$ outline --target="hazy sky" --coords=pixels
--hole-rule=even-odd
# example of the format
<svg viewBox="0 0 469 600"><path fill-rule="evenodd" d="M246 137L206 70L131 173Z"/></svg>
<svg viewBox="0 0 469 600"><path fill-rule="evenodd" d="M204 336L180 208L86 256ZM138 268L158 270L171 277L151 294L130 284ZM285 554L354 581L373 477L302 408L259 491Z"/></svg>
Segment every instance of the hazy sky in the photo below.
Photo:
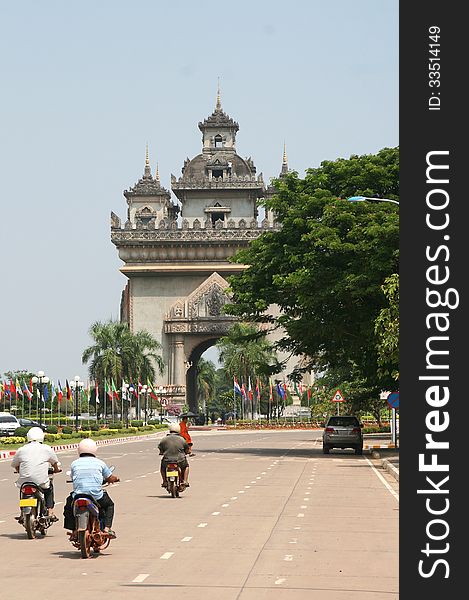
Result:
<svg viewBox="0 0 469 600"><path fill-rule="evenodd" d="M250 156L266 181L279 174L285 139L290 167L303 175L306 168L318 166L322 160L374 152L398 144L398 0L240 0L231 3L183 0L172 3L159 0L21 0L0 0L0 65L1 81L0 142L2 266L0 376L9 369L42 370L55 381L79 375L87 381L87 368L81 364L81 352L91 342L87 332L93 321L119 317L120 294L125 284L115 246L110 243L110 210L125 218L126 204L122 192L142 177L147 142L153 171L158 161L161 184L170 189L170 174L180 175L184 159L201 151L201 134L196 125L214 110L219 76L223 109L240 124L236 148L242 157Z"/></svg>

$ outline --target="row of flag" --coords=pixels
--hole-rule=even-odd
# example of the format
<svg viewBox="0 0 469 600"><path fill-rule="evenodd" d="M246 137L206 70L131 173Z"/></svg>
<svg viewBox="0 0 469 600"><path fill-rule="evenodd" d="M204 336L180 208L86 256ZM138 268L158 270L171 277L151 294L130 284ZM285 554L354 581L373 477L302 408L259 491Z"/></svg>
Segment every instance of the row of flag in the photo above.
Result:
<svg viewBox="0 0 469 600"><path fill-rule="evenodd" d="M251 379L249 376L248 379L247 388L244 382L240 385L236 377L233 377L233 390L235 395L241 396L245 400L249 399L251 402L255 396L251 385ZM288 391L289 391L285 382L275 384L275 389L278 395L283 401L286 397ZM293 390L300 398L305 391L301 383L297 385L295 381L293 384ZM260 401L261 393L261 383L257 377L254 391L258 401ZM273 402L273 389L272 380L269 380L269 402ZM311 389L307 388L308 401L311 399Z"/></svg>
<svg viewBox="0 0 469 600"><path fill-rule="evenodd" d="M9 381L0 381L0 401L9 399L10 401L14 398L26 398L31 401L34 394L34 389L32 379L28 382L10 379ZM64 396L69 400L72 400L72 387L67 379L63 388L59 379L56 386L55 381L50 381L51 400L56 396L59 403L63 400ZM111 400L116 397L119 398L119 391L116 386L113 379L104 381L104 392ZM138 385L133 385L131 381L126 389L137 398L142 391L143 385L139 380ZM154 385L148 380L147 387L149 395L156 400L158 400ZM49 398L49 385L44 385L42 391L43 401L46 402ZM95 391L96 403L100 403L99 381L95 381ZM89 387L82 389L87 396L90 391ZM39 389L36 387L37 394L39 398ZM127 384L123 380L123 387Z"/></svg>

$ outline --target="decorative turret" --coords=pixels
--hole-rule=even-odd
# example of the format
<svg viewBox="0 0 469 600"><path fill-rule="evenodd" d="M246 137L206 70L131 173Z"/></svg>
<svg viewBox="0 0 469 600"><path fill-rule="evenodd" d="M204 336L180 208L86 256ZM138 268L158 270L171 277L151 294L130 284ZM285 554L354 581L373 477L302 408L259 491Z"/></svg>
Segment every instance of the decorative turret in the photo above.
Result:
<svg viewBox="0 0 469 600"><path fill-rule="evenodd" d="M288 174L289 170L288 169L288 163L286 151L286 145L284 141L284 144L283 157L281 171L279 175L279 178L281 178Z"/></svg>
<svg viewBox="0 0 469 600"><path fill-rule="evenodd" d="M202 122L199 122L198 126L203 135L203 153L224 152L235 152L236 133L239 129L239 125L221 109L220 89L218 87L216 106L214 112Z"/></svg>
<svg viewBox="0 0 469 600"><path fill-rule="evenodd" d="M126 229L137 228L151 229L157 227L157 221L167 218L175 219L177 215L177 208L171 201L171 195L169 191L162 187L159 179L158 166L156 169L155 177L152 176L149 157L148 143L146 149L144 173L142 178L131 188L124 191L124 196L126 197L128 205L128 219L125 225Z"/></svg>

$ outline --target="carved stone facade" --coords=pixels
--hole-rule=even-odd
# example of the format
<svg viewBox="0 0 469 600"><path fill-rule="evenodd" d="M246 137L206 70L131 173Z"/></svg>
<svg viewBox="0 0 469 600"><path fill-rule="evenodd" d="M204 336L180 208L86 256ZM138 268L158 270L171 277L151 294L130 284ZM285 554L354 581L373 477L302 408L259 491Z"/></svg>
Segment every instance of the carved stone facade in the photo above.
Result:
<svg viewBox="0 0 469 600"><path fill-rule="evenodd" d="M121 303L121 319L127 321L134 332L145 328L161 343L163 360L166 366L163 377L155 383L165 385L169 402L181 405L187 403L194 412L198 411L196 392L196 365L202 353L228 332L235 319L224 314L224 306L229 301L227 275L241 272L246 267L228 261L238 250L244 248L265 231L276 227L272 215L267 215L261 225L257 220L257 201L271 191L264 186L262 174L256 176L256 169L251 158L242 159L236 152L236 136L239 126L222 109L218 97L215 112L198 125L202 133L202 152L194 158L184 160L181 177L171 176L171 188L178 201L172 201L170 192L161 186L158 172L152 175L147 151L143 177L131 188L123 193L128 203L127 220L123 227L118 216L111 212L111 241L116 247L123 264L120 271L129 278Z"/></svg>

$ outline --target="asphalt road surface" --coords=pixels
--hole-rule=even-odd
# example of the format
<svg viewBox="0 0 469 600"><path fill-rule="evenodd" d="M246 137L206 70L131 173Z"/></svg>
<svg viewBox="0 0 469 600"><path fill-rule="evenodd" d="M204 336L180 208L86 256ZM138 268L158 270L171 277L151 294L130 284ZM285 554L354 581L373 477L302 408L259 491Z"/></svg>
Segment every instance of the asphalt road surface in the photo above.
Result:
<svg viewBox="0 0 469 600"><path fill-rule="evenodd" d="M335 450L324 456L319 431L229 432L192 432L195 456L190 459L190 487L176 500L160 487L159 462L156 447L161 434L149 441L136 441L99 448L98 456L115 467L121 482L107 488L117 507L113 526L118 536L102 554L84 560L68 541L62 522L63 503L70 490L65 474L77 451L59 454L65 472L55 477L56 514L61 517L44 538L28 541L25 530L13 519L18 513L18 490L13 484L15 477L9 460L0 461L0 599L26 600L34 597L61 600L93 594L125 600L178 597L202 600L390 600L398 598L398 483L366 455L357 456L350 450Z"/></svg>

